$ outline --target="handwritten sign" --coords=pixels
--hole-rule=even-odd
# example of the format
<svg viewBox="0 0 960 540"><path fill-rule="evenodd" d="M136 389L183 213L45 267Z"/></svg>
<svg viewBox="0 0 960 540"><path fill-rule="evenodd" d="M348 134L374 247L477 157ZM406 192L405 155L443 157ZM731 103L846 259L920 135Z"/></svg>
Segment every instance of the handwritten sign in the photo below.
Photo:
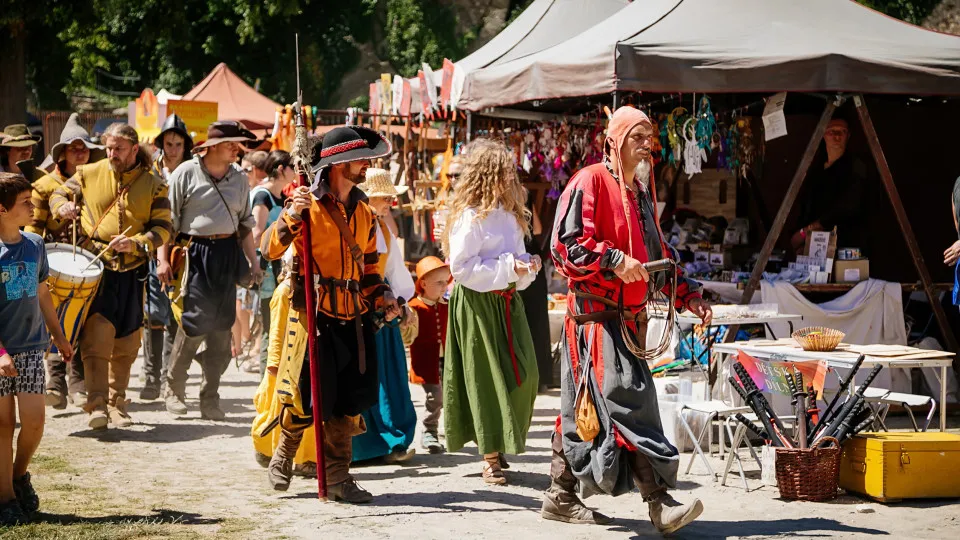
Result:
<svg viewBox="0 0 960 540"><path fill-rule="evenodd" d="M218 104L215 102L197 101L171 100L167 102L167 115L177 114L183 120L195 143L200 143L206 140L207 136L207 129L209 125L218 120Z"/></svg>
<svg viewBox="0 0 960 540"><path fill-rule="evenodd" d="M793 373L794 368L802 374L804 387L812 384L818 398L822 398L823 387L828 369L826 361L812 361L796 362L776 360L759 360L741 351L737 355L738 361L742 364L761 391L791 396L790 387L786 380L786 376Z"/></svg>

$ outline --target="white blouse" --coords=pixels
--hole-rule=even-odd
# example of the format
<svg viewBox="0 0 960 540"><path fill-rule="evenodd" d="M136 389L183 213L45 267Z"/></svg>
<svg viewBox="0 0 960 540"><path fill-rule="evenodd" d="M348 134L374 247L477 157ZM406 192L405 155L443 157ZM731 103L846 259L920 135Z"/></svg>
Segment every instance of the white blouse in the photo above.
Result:
<svg viewBox="0 0 960 540"><path fill-rule="evenodd" d="M450 231L450 266L453 277L457 283L478 292L487 292L504 289L515 282L518 290L526 289L536 277L536 273L529 273L520 278L515 270L515 259L529 264L530 256L525 250L523 234L514 215L499 207L481 220L476 219L477 211L469 207L454 223Z"/></svg>

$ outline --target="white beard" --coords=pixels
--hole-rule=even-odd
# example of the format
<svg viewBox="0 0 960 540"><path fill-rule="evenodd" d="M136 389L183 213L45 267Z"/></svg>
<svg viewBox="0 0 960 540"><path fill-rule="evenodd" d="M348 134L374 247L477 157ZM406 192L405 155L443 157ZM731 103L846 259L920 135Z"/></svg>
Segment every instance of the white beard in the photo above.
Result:
<svg viewBox="0 0 960 540"><path fill-rule="evenodd" d="M649 160L642 160L635 169L635 180L639 186L640 184L645 188L649 188L649 183L651 168L651 164Z"/></svg>

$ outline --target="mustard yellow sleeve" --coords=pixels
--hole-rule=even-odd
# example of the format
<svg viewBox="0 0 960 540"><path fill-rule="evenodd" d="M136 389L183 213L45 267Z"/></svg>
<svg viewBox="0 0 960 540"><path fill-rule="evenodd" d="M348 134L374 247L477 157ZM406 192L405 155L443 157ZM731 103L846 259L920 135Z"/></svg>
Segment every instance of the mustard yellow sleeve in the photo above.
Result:
<svg viewBox="0 0 960 540"><path fill-rule="evenodd" d="M50 195L42 186L42 182L38 181L34 186L31 197L32 202L34 207L32 223L24 228L25 231L39 235L43 237L45 232L47 219L49 218L50 212L49 204L48 200Z"/></svg>
<svg viewBox="0 0 960 540"><path fill-rule="evenodd" d="M268 343L267 367L279 367L289 320L290 302L289 296L290 292L289 281L285 279L274 291L270 304L270 312L271 322Z"/></svg>

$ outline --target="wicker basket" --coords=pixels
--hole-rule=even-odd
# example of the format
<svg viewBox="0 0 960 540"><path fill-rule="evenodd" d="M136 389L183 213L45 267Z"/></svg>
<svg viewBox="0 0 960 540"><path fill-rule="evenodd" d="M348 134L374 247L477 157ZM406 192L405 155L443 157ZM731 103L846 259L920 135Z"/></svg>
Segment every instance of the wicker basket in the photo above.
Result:
<svg viewBox="0 0 960 540"><path fill-rule="evenodd" d="M812 351L827 352L835 350L845 336L844 332L824 327L808 327L796 331L791 335L800 345L806 351Z"/></svg>
<svg viewBox="0 0 960 540"><path fill-rule="evenodd" d="M822 501L834 498L837 494L842 451L838 441L832 437L824 437L815 448L801 449L777 448L776 457L776 476L781 498L791 500ZM827 442L834 443L831 447L819 446Z"/></svg>

